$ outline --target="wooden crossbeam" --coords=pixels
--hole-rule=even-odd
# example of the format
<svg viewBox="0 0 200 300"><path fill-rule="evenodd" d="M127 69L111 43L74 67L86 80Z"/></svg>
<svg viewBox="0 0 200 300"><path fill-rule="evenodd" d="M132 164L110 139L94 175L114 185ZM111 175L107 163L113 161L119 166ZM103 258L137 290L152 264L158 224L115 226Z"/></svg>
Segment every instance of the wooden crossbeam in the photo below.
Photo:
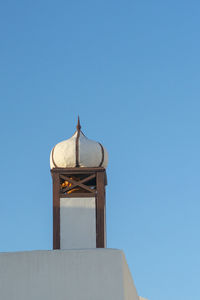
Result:
<svg viewBox="0 0 200 300"><path fill-rule="evenodd" d="M96 175L94 174L92 175L91 175L83 179L82 179L79 181L74 180L66 176L60 175L60 178L64 180L68 181L73 184L71 185L73 186L67 187L66 187L63 189L62 190L63 193L67 192L73 189L78 186L92 193L94 192L94 189L92 189L86 185L84 184L82 184L96 177Z"/></svg>
<svg viewBox="0 0 200 300"><path fill-rule="evenodd" d="M83 183L88 181L96 177L96 174L93 174L89 176L85 178L84 178L77 182ZM60 175L60 178L66 180L71 181L69 180L73 180L68 177L64 175Z"/></svg>

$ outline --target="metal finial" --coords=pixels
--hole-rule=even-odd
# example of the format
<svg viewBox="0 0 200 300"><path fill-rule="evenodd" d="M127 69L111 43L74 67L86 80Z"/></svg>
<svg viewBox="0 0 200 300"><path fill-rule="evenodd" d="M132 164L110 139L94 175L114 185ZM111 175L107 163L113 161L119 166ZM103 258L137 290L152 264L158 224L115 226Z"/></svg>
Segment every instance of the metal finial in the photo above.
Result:
<svg viewBox="0 0 200 300"><path fill-rule="evenodd" d="M77 129L79 132L81 130L80 119L78 115Z"/></svg>

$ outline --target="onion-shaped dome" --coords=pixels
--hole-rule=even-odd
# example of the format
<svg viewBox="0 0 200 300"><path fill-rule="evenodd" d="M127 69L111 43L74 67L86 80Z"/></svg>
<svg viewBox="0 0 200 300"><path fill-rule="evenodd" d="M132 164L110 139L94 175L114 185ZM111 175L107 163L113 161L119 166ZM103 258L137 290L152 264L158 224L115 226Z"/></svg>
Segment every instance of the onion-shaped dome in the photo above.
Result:
<svg viewBox="0 0 200 300"><path fill-rule="evenodd" d="M105 148L99 143L91 140L86 137L81 130L80 122L78 117L77 129L75 133L72 137L57 144L52 150L50 156L50 169L57 168L64 168L85 167L102 167L106 168L108 163L108 154Z"/></svg>

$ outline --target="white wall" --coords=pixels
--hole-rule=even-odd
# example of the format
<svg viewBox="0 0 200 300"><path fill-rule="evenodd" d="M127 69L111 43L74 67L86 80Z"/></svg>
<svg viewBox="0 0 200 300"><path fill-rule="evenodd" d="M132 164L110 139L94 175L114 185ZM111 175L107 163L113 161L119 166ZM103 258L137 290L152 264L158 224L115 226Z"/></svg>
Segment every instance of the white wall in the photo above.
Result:
<svg viewBox="0 0 200 300"><path fill-rule="evenodd" d="M61 249L79 249L96 248L96 219L95 198L94 197L90 198L60 198L60 243Z"/></svg>
<svg viewBox="0 0 200 300"><path fill-rule="evenodd" d="M44 251L38 251L11 253L0 253L0 299L3 300L92 300L139 300L135 287L130 274L122 251L109 249L93 249L88 250L66 250Z"/></svg>
<svg viewBox="0 0 200 300"><path fill-rule="evenodd" d="M123 266L124 278L123 276L124 284L124 294L125 300L132 300L132 296L135 295L134 298L138 300L146 300L144 299L140 299L140 297L138 297L135 285L127 264L126 261L124 254L122 254L123 256Z"/></svg>

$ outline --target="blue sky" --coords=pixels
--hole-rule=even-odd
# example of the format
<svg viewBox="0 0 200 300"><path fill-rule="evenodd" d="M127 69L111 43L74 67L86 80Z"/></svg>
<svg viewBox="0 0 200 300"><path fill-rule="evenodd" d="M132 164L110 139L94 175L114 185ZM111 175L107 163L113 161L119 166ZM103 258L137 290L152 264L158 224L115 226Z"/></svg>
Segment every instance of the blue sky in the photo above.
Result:
<svg viewBox="0 0 200 300"><path fill-rule="evenodd" d="M0 123L1 133L0 180L1 184L0 211L0 251L16 251L38 249L52 249L52 188L49 167L49 156L51 148L58 142L71 136L74 132L78 113L81 118L83 132L90 138L99 141L107 148L109 155L107 198L107 231L108 247L124 249L139 294L152 300L199 299L200 260L199 219L200 205L200 162L199 158L200 148L199 130L200 126L200 38L200 2L195 0L143 1L14 1L6 0L0 4Z"/></svg>

